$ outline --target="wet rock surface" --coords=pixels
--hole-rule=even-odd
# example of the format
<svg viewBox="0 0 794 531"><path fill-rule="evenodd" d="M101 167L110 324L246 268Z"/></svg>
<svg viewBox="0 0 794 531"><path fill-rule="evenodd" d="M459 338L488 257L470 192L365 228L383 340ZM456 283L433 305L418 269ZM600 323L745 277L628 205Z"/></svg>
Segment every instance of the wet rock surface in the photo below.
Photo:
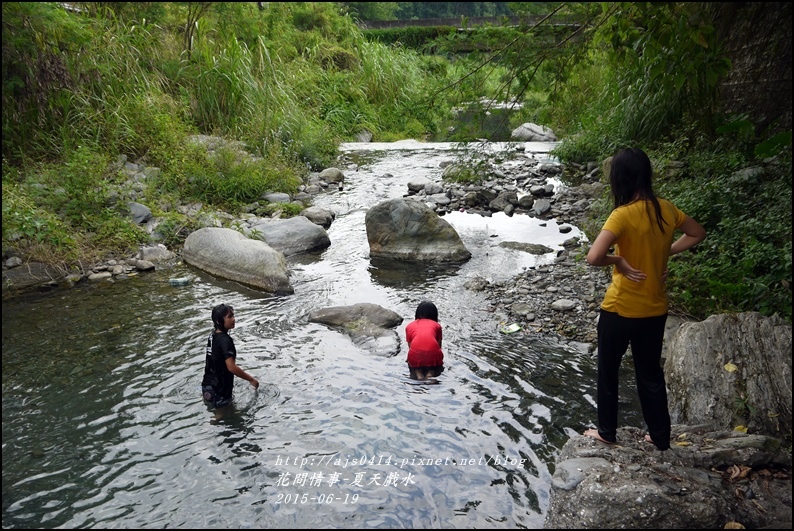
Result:
<svg viewBox="0 0 794 531"><path fill-rule="evenodd" d="M558 457L553 479L550 503L544 528L641 529L773 528L791 528L791 451L777 439L733 431L717 431L706 425L673 425L671 449L662 452L644 438L644 432L636 428L619 428L617 444L609 445L583 435L571 437Z"/></svg>

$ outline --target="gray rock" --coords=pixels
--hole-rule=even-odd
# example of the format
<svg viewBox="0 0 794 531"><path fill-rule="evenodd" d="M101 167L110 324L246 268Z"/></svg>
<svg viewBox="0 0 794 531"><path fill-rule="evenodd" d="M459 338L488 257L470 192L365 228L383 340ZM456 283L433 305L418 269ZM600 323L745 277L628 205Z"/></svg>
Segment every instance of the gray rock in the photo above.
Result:
<svg viewBox="0 0 794 531"><path fill-rule="evenodd" d="M500 247L522 251L535 255L541 255L554 252L554 250L544 245L523 242L509 241L504 241L499 244Z"/></svg>
<svg viewBox="0 0 794 531"><path fill-rule="evenodd" d="M548 212L551 208L551 204L549 200L545 199L539 199L534 202L533 209L536 215L540 216Z"/></svg>
<svg viewBox="0 0 794 531"><path fill-rule="evenodd" d="M512 139L520 141L543 142L556 142L557 138L551 129L544 126L528 122L521 125L512 131L511 136Z"/></svg>
<svg viewBox="0 0 794 531"><path fill-rule="evenodd" d="M518 198L516 193L511 191L502 192L495 198L489 203L489 207L492 211L496 212L503 211L507 208L518 204Z"/></svg>
<svg viewBox="0 0 794 531"><path fill-rule="evenodd" d="M429 184L433 182L426 177L415 177L408 182L407 185L409 193L416 193L422 191Z"/></svg>
<svg viewBox="0 0 794 531"><path fill-rule="evenodd" d="M488 281L481 277L475 277L475 278L468 280L464 283L464 288L473 291L483 291L488 285Z"/></svg>
<svg viewBox="0 0 794 531"><path fill-rule="evenodd" d="M429 196L436 195L443 195L444 189L442 185L438 183L430 181L426 184L424 188L424 192Z"/></svg>
<svg viewBox="0 0 794 531"><path fill-rule="evenodd" d="M145 260L137 260L135 266L137 270L142 271L150 271L155 269L155 265L151 261Z"/></svg>
<svg viewBox="0 0 794 531"><path fill-rule="evenodd" d="M518 206L523 209L528 210L532 208L534 204L534 199L531 195L527 194L520 197L518 201Z"/></svg>
<svg viewBox="0 0 794 531"><path fill-rule="evenodd" d="M152 218L152 213L150 209L144 205L136 202L130 202L128 205L132 219L134 223L139 224L145 223Z"/></svg>
<svg viewBox="0 0 794 531"><path fill-rule="evenodd" d="M667 382L674 407L670 411L675 423L696 423L716 421L725 426L745 425L753 431L774 435L791 434L792 398L792 377L791 366L792 326L778 317L765 317L755 311L746 313L714 315L701 322L683 323L672 337L667 349L665 371L669 376Z"/></svg>
<svg viewBox="0 0 794 531"><path fill-rule="evenodd" d="M265 220L252 226L246 233L251 238L265 242L274 249L288 256L326 248L330 246L330 239L322 226L314 223L304 216L296 216L292 218Z"/></svg>
<svg viewBox="0 0 794 531"><path fill-rule="evenodd" d="M369 209L365 217L365 222L371 258L385 258L427 262L460 262L468 260L471 256L455 229L424 203L409 199L398 198L383 202Z"/></svg>
<svg viewBox="0 0 794 531"><path fill-rule="evenodd" d="M551 304L551 308L556 311L569 311L573 309L578 305L577 301L566 299L560 299L555 301Z"/></svg>
<svg viewBox="0 0 794 531"><path fill-rule="evenodd" d="M3 286L2 291L4 296L21 292L27 289L49 283L61 277L62 273L59 269L39 262L29 262L17 267L3 270Z"/></svg>
<svg viewBox="0 0 794 531"><path fill-rule="evenodd" d="M289 272L284 255L262 241L250 239L235 230L223 228L202 228L190 234L184 243L183 258L185 262L216 276L232 280L248 286L279 294L291 294L295 292L289 281Z"/></svg>
<svg viewBox="0 0 794 531"><path fill-rule="evenodd" d="M771 473L753 474L748 467L762 462L766 466L790 466L791 457L779 440L726 431L714 431L708 426L673 425L673 446L662 453L644 439L644 432L636 428L618 428L618 443L609 445L581 435L573 435L563 447L557 460L544 529L701 529L724 528L728 522L739 522L747 528L790 528L791 514L791 482L789 477L776 479ZM727 461L725 448L734 448ZM739 497L737 491L754 493ZM721 472L729 461L732 468Z"/></svg>
<svg viewBox="0 0 794 531"><path fill-rule="evenodd" d="M260 197L270 203L290 203L291 199L290 195L285 193L272 192L270 193L265 193Z"/></svg>
<svg viewBox="0 0 794 531"><path fill-rule="evenodd" d="M141 260L152 261L169 260L175 257L175 254L167 249L162 243L154 246L145 246L140 249L137 256Z"/></svg>
<svg viewBox="0 0 794 531"><path fill-rule="evenodd" d="M610 471L613 467L607 459L599 458L573 458L560 462L556 468L552 478L552 484L554 488L565 490L572 490L586 479L587 475L593 471L597 472L599 468L605 472Z"/></svg>
<svg viewBox="0 0 794 531"><path fill-rule="evenodd" d="M397 333L391 329L401 324L403 319L399 314L375 304L367 303L360 303L348 306L330 307L312 311L308 315L308 320L341 329L348 335L356 345L377 355L388 356L396 355L400 350L400 339Z"/></svg>
<svg viewBox="0 0 794 531"><path fill-rule="evenodd" d="M340 183L344 182L344 175L342 171L337 168L331 167L323 170L319 175L320 179L328 183Z"/></svg>
<svg viewBox="0 0 794 531"><path fill-rule="evenodd" d="M451 200L443 193L438 193L440 194L435 194L428 197L433 202L438 205L445 206L450 204Z"/></svg>
<svg viewBox="0 0 794 531"><path fill-rule="evenodd" d="M22 264L23 262L21 258L17 256L12 256L5 261L4 265L8 268L13 268L18 266Z"/></svg>
<svg viewBox="0 0 794 531"><path fill-rule="evenodd" d="M303 216L313 223L319 225L325 229L329 228L335 218L335 214L329 210L316 206L311 206L300 212L300 216Z"/></svg>

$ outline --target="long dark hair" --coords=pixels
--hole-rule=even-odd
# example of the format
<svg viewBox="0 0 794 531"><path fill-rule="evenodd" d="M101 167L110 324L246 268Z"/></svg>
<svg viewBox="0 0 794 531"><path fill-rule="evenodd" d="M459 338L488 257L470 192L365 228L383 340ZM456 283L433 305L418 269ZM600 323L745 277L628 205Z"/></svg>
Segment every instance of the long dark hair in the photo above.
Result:
<svg viewBox="0 0 794 531"><path fill-rule="evenodd" d="M219 330L223 332L227 332L227 331L224 325L224 318L234 309L230 306L225 304L219 304L213 308L211 315L212 319L215 329Z"/></svg>
<svg viewBox="0 0 794 531"><path fill-rule="evenodd" d="M432 302L428 301L422 301L418 306L415 313L415 319L430 319L434 321L438 322L438 311L436 306Z"/></svg>
<svg viewBox="0 0 794 531"><path fill-rule="evenodd" d="M650 160L646 154L640 148L624 148L613 156L610 167L610 183L615 208L625 205L636 199L648 200L654 206L656 222L663 234L665 232L664 225L668 223L663 218L659 202L653 191L652 184L652 168ZM652 213L648 211L649 218L653 219Z"/></svg>

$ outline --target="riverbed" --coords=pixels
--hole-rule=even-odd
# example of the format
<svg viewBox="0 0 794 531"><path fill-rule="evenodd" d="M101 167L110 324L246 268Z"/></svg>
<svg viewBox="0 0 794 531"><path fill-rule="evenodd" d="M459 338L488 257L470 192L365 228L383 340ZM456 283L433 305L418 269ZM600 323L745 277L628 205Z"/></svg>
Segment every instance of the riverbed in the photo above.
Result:
<svg viewBox="0 0 794 531"><path fill-rule="evenodd" d="M442 162L455 158L455 144L343 144L347 160L344 189L317 195L314 204L335 212L328 250L289 257L294 295L274 296L214 277L181 263L114 282L82 283L70 289L24 295L3 302L3 528L542 528L556 456L567 439L595 421L595 362L590 354L542 335L502 333L484 293L463 288L469 279L506 280L521 271L551 263L564 241L578 233L561 234L557 222L524 215L485 217L458 211L445 215L472 254L471 261L454 266L413 266L402 269L378 269L369 262L364 217L368 208L380 201L406 195L408 181L419 176L440 180ZM356 347L346 335L305 319L310 310L365 302L378 304L403 316L400 338L421 300L435 301L444 333L445 370L437 385L418 385L408 378L405 347L396 357L381 357ZM238 349L238 364L262 382L258 392L237 378L235 412L216 423L198 395L211 307L222 302L234 306L238 324L232 333ZM505 240L544 244L554 251L540 257L498 245ZM548 146L528 146L526 157L548 154ZM171 286L170 278L190 278L186 286Z"/></svg>

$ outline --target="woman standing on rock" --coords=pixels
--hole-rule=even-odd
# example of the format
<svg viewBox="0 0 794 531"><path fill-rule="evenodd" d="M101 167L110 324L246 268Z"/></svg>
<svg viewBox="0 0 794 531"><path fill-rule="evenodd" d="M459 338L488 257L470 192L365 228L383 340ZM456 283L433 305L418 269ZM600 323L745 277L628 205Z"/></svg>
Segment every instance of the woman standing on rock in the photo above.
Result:
<svg viewBox="0 0 794 531"><path fill-rule="evenodd" d="M643 414L649 433L645 438L661 450L669 449L671 427L664 374L661 364L661 355L668 309L666 289L667 264L669 256L688 250L706 238L706 231L700 224L666 200L655 196L652 187L652 167L648 157L640 148L621 149L612 159L609 176L614 208L587 255L587 262L594 266L613 266L612 280L601 306L598 324L598 370L597 393L598 429L587 429L583 434L605 443L615 443L617 430L619 370L623 356L630 344L634 363L637 388ZM673 242L676 229L685 233ZM614 254L608 253L614 244Z"/></svg>

